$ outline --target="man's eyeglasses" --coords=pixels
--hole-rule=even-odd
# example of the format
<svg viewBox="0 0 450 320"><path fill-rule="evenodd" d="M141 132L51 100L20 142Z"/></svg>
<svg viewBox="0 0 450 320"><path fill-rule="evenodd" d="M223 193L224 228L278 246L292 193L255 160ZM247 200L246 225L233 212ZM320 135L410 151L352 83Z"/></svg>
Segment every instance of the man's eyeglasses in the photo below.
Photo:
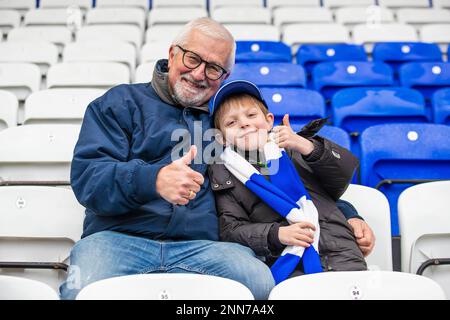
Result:
<svg viewBox="0 0 450 320"><path fill-rule="evenodd" d="M216 64L208 62L202 59L199 55L194 52L185 49L178 45L175 45L183 51L183 55L182 59L183 63L187 68L191 69L195 69L199 67L204 61L205 67L204 71L207 78L211 80L217 80L221 78L225 74L229 72L220 66Z"/></svg>

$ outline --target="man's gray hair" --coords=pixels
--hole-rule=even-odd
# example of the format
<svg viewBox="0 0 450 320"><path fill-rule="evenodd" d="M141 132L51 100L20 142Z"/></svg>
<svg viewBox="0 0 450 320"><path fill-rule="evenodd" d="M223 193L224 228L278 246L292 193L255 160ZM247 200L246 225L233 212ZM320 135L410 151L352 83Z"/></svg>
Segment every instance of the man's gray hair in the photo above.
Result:
<svg viewBox="0 0 450 320"><path fill-rule="evenodd" d="M229 73L233 69L235 61L235 57L236 45L234 38L230 32L222 25L216 21L210 18L205 17L203 18L199 18L191 21L185 25L172 42L172 45L178 45L182 46L186 45L187 40L189 35L192 31L197 30L209 37L229 42L231 47L231 52L228 58L227 66Z"/></svg>

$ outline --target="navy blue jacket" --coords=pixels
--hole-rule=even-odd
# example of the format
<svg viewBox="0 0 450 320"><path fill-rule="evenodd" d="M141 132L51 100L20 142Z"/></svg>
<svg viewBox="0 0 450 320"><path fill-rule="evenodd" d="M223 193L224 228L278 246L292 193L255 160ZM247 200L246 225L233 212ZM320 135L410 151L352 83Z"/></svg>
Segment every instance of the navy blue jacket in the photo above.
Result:
<svg viewBox="0 0 450 320"><path fill-rule="evenodd" d="M188 129L191 138L183 140L189 144L194 141L194 120L201 124L203 130L211 128L211 121L208 113L198 110L173 106L162 101L150 84L143 84L121 85L113 88L89 104L85 115L80 134L74 153L71 170L71 185L78 200L86 209L83 237L104 230L110 230L157 240L163 239L182 240L198 239L218 240L218 221L215 208L214 197L206 171L207 164L191 164L193 169L204 175L205 181L195 199L186 206L173 205L160 197L155 186L157 174L162 167L170 163L172 150L182 138L171 142L172 133L177 129ZM196 145L200 153L207 146L207 140L202 146Z"/></svg>

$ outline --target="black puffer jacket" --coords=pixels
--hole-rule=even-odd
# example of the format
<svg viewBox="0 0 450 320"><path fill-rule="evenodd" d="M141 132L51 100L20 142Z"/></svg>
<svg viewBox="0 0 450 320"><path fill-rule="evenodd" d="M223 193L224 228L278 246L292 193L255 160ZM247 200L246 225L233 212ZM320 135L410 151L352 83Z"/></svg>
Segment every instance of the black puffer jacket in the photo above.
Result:
<svg viewBox="0 0 450 320"><path fill-rule="evenodd" d="M324 270L363 270L367 268L364 258L356 242L353 231L342 212L337 207L336 202L346 190L358 165L358 159L349 151L326 139L316 136L310 140L315 144L315 150L320 149L320 157L314 161L308 161L298 152L287 151L297 170L319 213L320 234L319 249ZM215 195L220 224L220 237L221 241L235 242L245 245L253 249L257 255L264 257L270 266L285 248L278 238L278 230L280 226L289 225L286 220L261 200L230 173L223 164L214 164L209 167L209 174Z"/></svg>

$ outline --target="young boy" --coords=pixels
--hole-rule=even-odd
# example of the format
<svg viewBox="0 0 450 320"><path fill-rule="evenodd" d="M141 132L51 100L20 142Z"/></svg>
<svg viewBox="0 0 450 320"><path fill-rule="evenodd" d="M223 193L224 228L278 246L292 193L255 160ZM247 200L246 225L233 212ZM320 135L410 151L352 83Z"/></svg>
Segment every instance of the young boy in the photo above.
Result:
<svg viewBox="0 0 450 320"><path fill-rule="evenodd" d="M223 163L216 163L210 166L209 174L215 195L220 224L220 237L222 241L236 242L249 247L259 256L264 257L267 264L271 267L286 246L302 247L306 251L317 240L321 266L324 271L335 271L366 270L367 266L352 229L343 213L338 208L337 201L347 216L358 217L352 206L337 199L346 191L359 161L349 151L324 138L317 136L306 138L293 132L289 125L289 120L287 114L283 120L284 126L273 127L275 117L268 110L260 91L254 84L241 80L228 82L219 90L211 101L215 127L222 132L221 142L239 154L261 173L267 175L267 165L264 153L265 146L269 139L269 134L279 148L284 148L295 167L303 185L318 213L318 228L312 220L290 223L278 212L273 209L274 205L265 199L264 201L244 184L236 172L232 173ZM303 266L300 262L290 277L304 274ZM316 127L312 124L306 127L311 131L318 131L323 124L316 121ZM320 230L320 240L315 238L316 229ZM304 131L305 135L311 136L311 132ZM270 181L270 175L265 177Z"/></svg>

